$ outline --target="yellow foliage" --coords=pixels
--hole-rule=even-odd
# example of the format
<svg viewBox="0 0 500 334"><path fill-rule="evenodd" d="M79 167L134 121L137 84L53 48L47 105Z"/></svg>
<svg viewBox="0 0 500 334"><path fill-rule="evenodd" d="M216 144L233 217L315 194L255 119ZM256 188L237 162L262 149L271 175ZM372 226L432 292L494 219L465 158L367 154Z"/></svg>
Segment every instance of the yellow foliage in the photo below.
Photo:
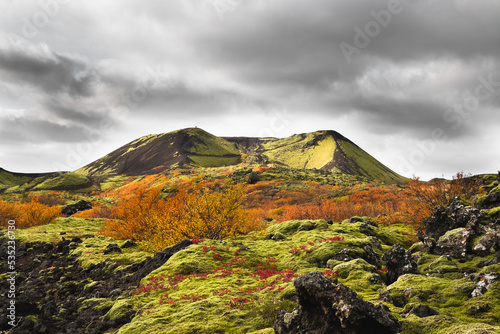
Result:
<svg viewBox="0 0 500 334"><path fill-rule="evenodd" d="M133 195L120 201L114 211L115 219L107 223L102 231L104 235L119 239L132 239L144 241L145 248L154 251L158 251L183 239L195 239L199 238L220 239L248 232L256 227L249 223L247 215L242 208L245 190L242 185L235 185L228 182L210 185L205 181L201 181L179 186L178 192L168 198L161 198L161 188L139 188Z"/></svg>

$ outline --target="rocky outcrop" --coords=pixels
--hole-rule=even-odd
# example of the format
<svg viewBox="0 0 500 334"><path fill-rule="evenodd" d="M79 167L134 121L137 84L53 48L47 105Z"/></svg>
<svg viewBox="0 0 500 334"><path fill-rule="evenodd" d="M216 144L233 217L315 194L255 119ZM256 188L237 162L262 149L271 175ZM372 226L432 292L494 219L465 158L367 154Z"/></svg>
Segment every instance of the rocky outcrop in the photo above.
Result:
<svg viewBox="0 0 500 334"><path fill-rule="evenodd" d="M358 248L345 248L338 252L334 257L335 260L347 262L353 259L360 258L364 259L367 262L377 267L377 268L381 267L380 258L379 254L369 245L365 245L362 249Z"/></svg>
<svg viewBox="0 0 500 334"><path fill-rule="evenodd" d="M500 206L500 192L493 191L482 199L479 204L477 203L479 207L483 209L487 209L496 207Z"/></svg>
<svg viewBox="0 0 500 334"><path fill-rule="evenodd" d="M475 208L467 207L461 202L459 197L455 196L450 201L448 207L438 206L434 208L433 212L430 216L423 219L422 220L425 230L425 237L436 240L436 241L448 231L462 227L467 228L475 232L479 226L479 222L484 218L484 212ZM420 233L419 236L420 240L424 243L424 234Z"/></svg>
<svg viewBox="0 0 500 334"><path fill-rule="evenodd" d="M341 334L386 333L398 333L400 326L397 321L391 317L386 307L382 303L376 306L359 298L355 292L341 284L335 285L320 272L316 271L299 276L294 283L298 298L298 309L290 313L279 311L274 324L274 331L279 334L289 333L298 334L318 334L322 333Z"/></svg>
<svg viewBox="0 0 500 334"><path fill-rule="evenodd" d="M481 274L476 284L476 288L472 291L471 296L473 297L477 297L483 295L488 290L491 285L492 284L497 281L500 276L500 274L496 273L484 273L486 274Z"/></svg>
<svg viewBox="0 0 500 334"><path fill-rule="evenodd" d="M486 256L500 250L500 227L496 224L491 224L482 228L482 235L477 241L476 245L472 249L473 253L479 256Z"/></svg>
<svg viewBox="0 0 500 334"><path fill-rule="evenodd" d="M413 259L410 251L406 251L401 244L397 243L381 257L384 261L387 268L387 283L391 283L397 280L399 276L406 274L412 274L417 272L417 264Z"/></svg>
<svg viewBox="0 0 500 334"><path fill-rule="evenodd" d="M454 258L458 259L465 258L466 254L470 252L472 238L475 236L475 232L468 228L456 228L458 229L451 230L446 233L440 238L433 249L433 254L440 255L449 255Z"/></svg>
<svg viewBox="0 0 500 334"><path fill-rule="evenodd" d="M80 201L74 204L68 205L62 208L62 214L67 216L71 216L77 212L92 209L92 204L89 202L84 200L80 200Z"/></svg>
<svg viewBox="0 0 500 334"><path fill-rule="evenodd" d="M417 233L417 237L422 243L421 251L438 255L449 255L457 259L463 259L467 254L482 256L486 256L500 250L499 242L500 238L500 232L497 225L494 222L487 226L483 226L487 220L484 211L466 206L461 202L459 196L454 196L446 208L439 206L434 208L433 212L429 217L422 219L425 229L425 234L421 229ZM471 243L476 239L475 245Z"/></svg>

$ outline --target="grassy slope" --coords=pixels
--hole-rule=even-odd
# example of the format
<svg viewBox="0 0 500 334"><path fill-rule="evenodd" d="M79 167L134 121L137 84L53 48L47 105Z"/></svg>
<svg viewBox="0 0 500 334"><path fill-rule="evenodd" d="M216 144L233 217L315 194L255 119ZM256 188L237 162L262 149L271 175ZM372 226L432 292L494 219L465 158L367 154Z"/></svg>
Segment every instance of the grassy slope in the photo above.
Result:
<svg viewBox="0 0 500 334"><path fill-rule="evenodd" d="M0 190L4 190L7 193L19 193L25 191L56 190L63 190L70 189L74 190L83 188L89 185L90 181L87 177L74 172L54 173L38 176L27 174L26 175L20 174L15 174L0 170Z"/></svg>
<svg viewBox="0 0 500 334"><path fill-rule="evenodd" d="M309 133L302 135L296 135L281 139L264 142L262 145L265 150L264 154L268 157L269 162L273 162L297 169L306 169L321 168L331 161L336 148L336 141L331 137L327 137L319 141L317 145L305 146L315 140L317 133Z"/></svg>
<svg viewBox="0 0 500 334"><path fill-rule="evenodd" d="M349 158L353 162L352 164L355 169L358 165L361 170L359 172L361 175L370 177L379 180L387 182L400 182L405 180L405 178L399 175L381 163L366 152L350 142L344 141L340 141L340 146L342 150Z"/></svg>
<svg viewBox="0 0 500 334"><path fill-rule="evenodd" d="M83 186L89 183L91 181L85 176L81 175L77 173L67 172L69 173L63 173L60 175L50 178L35 186L33 190L41 190L60 189L68 187L76 187Z"/></svg>
<svg viewBox="0 0 500 334"><path fill-rule="evenodd" d="M11 187L18 186L24 183L26 183L32 180L34 178L27 176L17 176L12 173L9 172L2 169L0 169L0 189L7 189Z"/></svg>
<svg viewBox="0 0 500 334"><path fill-rule="evenodd" d="M274 140L262 140L263 153L271 163L275 163L297 169L315 169L327 168L337 173L344 172L354 175L364 176L373 179L381 180L385 182L396 182L405 180L406 179L391 170L354 144L342 138L335 138L332 134L327 131L318 131L318 132L296 135L282 139ZM334 165L341 164L331 168L332 162L336 153L340 154L342 161L335 161Z"/></svg>

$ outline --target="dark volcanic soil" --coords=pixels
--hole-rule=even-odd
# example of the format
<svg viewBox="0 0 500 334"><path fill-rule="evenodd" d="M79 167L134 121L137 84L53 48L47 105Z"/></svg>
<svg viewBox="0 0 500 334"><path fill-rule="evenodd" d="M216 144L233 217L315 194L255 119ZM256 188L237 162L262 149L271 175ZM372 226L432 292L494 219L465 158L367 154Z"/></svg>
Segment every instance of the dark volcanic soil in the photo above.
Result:
<svg viewBox="0 0 500 334"><path fill-rule="evenodd" d="M71 240L64 240L55 245L48 243L33 243L17 244L16 255L16 295L15 299L16 315L16 326L12 327L4 315L0 320L0 331L12 330L10 333L101 333L114 331L130 320L135 314L129 314L112 321L101 321L101 317L112 307L93 309L98 305L97 301L84 302L91 298L115 298L136 288L142 278L163 264L175 253L191 244L191 240L185 240L139 263L133 265L120 272L113 271L117 265L107 261L83 269L73 256L69 255L70 249L82 240L75 238ZM0 314L5 315L10 301L8 294L9 284L5 281L0 288ZM7 239L0 239L0 261L7 265ZM8 272L6 267L3 272Z"/></svg>

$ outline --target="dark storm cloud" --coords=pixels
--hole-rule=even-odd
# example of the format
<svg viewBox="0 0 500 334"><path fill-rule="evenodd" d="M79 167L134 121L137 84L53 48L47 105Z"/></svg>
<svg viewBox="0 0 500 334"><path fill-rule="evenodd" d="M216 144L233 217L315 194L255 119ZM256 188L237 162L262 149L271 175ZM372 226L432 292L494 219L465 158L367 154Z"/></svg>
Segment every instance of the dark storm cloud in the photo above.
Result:
<svg viewBox="0 0 500 334"><path fill-rule="evenodd" d="M30 54L29 50L15 48L0 50L0 70L4 72L4 76L20 84L35 86L47 94L54 94L64 92L77 96L87 96L92 94L92 76L89 75L88 65L81 61L55 53L41 47L38 54Z"/></svg>
<svg viewBox="0 0 500 334"><path fill-rule="evenodd" d="M217 1L140 2L124 0L119 1L67 3L43 26L37 27L37 35L17 44L0 41L0 102L0 110L22 110L24 123L0 114L0 129L21 141L31 142L38 138L51 142L84 140L83 129L97 129L104 120L123 125L129 132L109 132L116 145L155 130L168 131L184 125L210 120L216 134L224 136L229 120L233 121L232 131L256 135L269 128L276 110L286 109L290 116L286 127L271 134L281 137L309 129L340 126L348 137L357 136L368 145L375 141L363 138L393 139L405 143L385 160L420 149L415 145L430 138L433 129L441 129L446 136L439 159L429 154L427 163L415 167L424 168L457 160L442 158L458 152L446 146L453 142L462 142L466 147L460 151L471 150L483 131L494 134L500 121L500 3L496 1L430 0L317 0L264 0L227 2L232 5L221 11ZM0 33L23 33L23 24L44 8L36 4L16 3L9 7L9 14L0 14ZM490 95L463 109L481 84L479 91ZM14 134L12 126L27 129L31 134ZM346 43L357 51L346 56Z"/></svg>
<svg viewBox="0 0 500 334"><path fill-rule="evenodd" d="M74 126L65 126L45 120L37 119L11 119L7 120L3 120L0 124L0 140L4 143L8 144L23 143L23 142L30 143L57 142L60 143L75 143L86 139L80 127Z"/></svg>

